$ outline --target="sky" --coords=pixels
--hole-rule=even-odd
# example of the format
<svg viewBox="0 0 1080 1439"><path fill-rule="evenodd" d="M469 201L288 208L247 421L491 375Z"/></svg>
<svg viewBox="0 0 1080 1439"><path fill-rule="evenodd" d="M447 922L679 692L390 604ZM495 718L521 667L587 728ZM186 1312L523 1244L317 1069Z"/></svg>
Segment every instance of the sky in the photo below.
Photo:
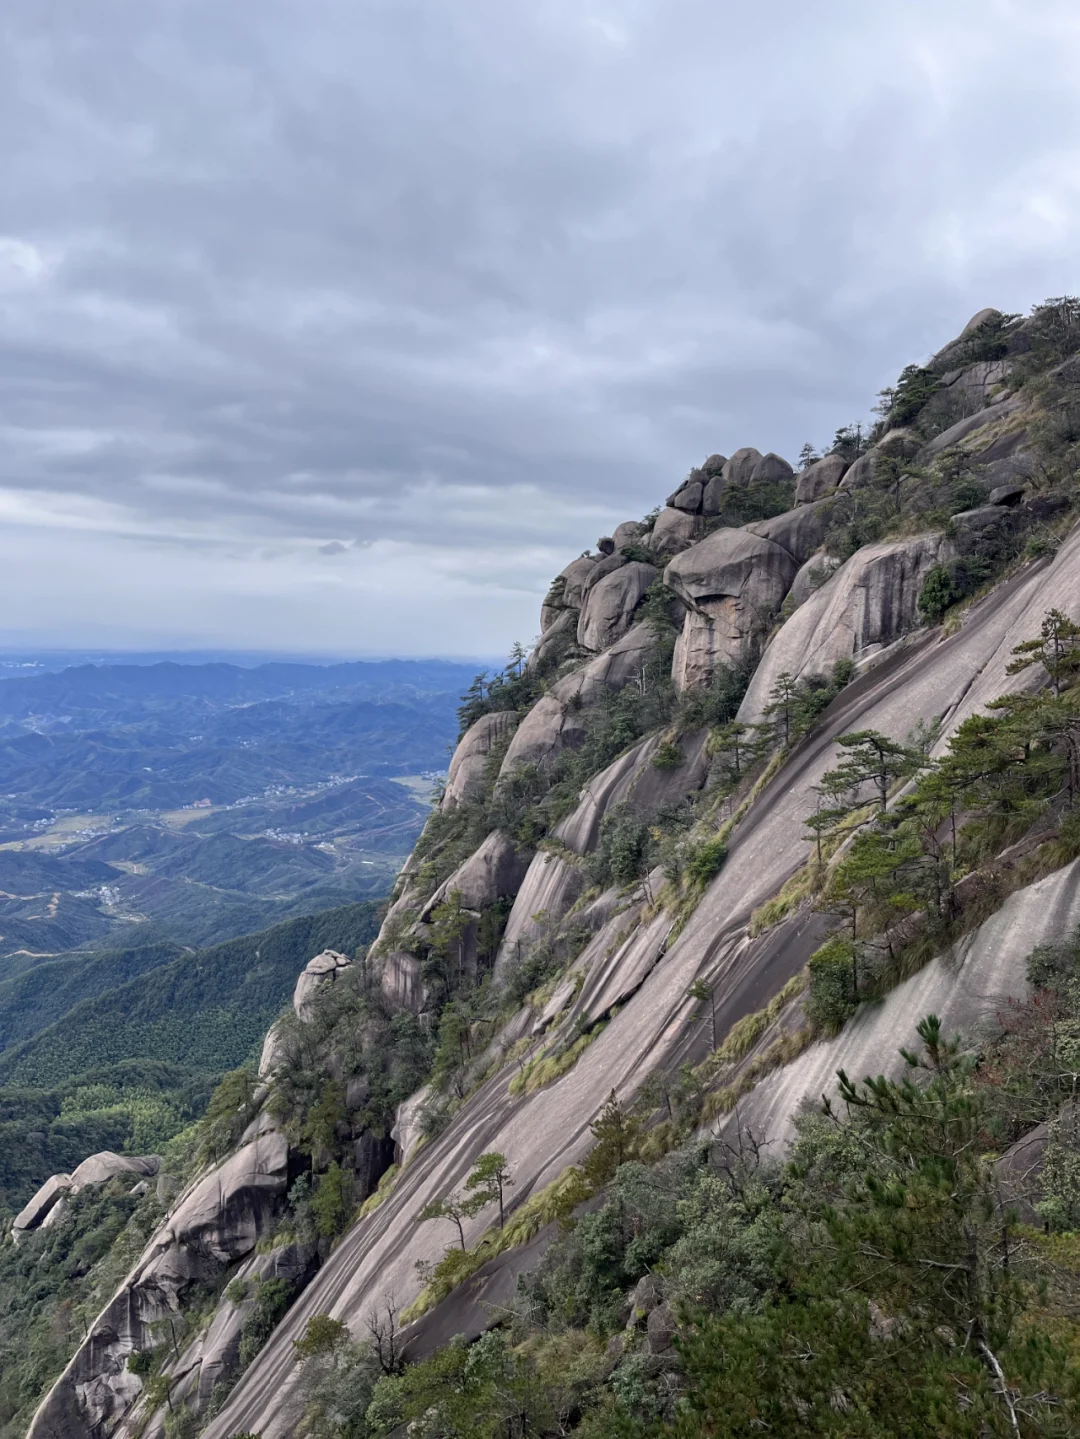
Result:
<svg viewBox="0 0 1080 1439"><path fill-rule="evenodd" d="M316 654L489 656L536 635L540 598L554 573L616 524L651 510L708 454L750 444L788 456L870 413L877 390L942 345L986 304L1015 312L1080 285L1080 8L1073 0L905 0L901 6L834 0L128 0L5 0L0 83L0 643L9 646L262 649Z"/></svg>

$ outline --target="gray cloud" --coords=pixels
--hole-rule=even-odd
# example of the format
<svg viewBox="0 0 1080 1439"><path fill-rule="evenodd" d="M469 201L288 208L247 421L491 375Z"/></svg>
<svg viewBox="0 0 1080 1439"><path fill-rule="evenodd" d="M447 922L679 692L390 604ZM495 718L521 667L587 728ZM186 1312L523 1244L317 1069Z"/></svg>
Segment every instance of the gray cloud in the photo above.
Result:
<svg viewBox="0 0 1080 1439"><path fill-rule="evenodd" d="M913 0L892 10L849 0L767 0L753 7L699 0L266 0L254 2L9 0L0 70L0 122L7 137L0 228L0 581L8 634L30 642L275 644L329 651L480 652L534 632L537 598L552 573L611 524L650 509L703 454L749 443L790 454L865 413L877 388L946 339L986 302L1017 309L1077 285L1080 24L1073 4Z"/></svg>

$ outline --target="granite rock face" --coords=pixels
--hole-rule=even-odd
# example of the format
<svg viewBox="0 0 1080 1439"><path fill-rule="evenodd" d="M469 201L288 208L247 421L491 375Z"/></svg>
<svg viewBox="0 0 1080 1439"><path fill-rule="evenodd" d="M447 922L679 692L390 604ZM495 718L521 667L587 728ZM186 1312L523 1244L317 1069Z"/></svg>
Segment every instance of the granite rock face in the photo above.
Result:
<svg viewBox="0 0 1080 1439"><path fill-rule="evenodd" d="M577 642L583 649L595 652L605 649L631 627L636 610L650 587L659 576L659 571L651 565L638 562L625 563L590 586L580 613L577 630Z"/></svg>
<svg viewBox="0 0 1080 1439"><path fill-rule="evenodd" d="M483 715L465 732L458 744L451 761L441 805L445 809L474 798L481 788L485 767L492 750L509 737L517 725L518 717L515 711L500 711ZM567 611L559 615L552 628L572 618Z"/></svg>
<svg viewBox="0 0 1080 1439"><path fill-rule="evenodd" d="M687 606L687 615L677 641L672 673L677 688L681 690L707 683L719 663L733 661L747 653L765 632L783 600L798 568L789 551L748 531L722 529L670 561L665 571L665 582Z"/></svg>
<svg viewBox="0 0 1080 1439"><path fill-rule="evenodd" d="M795 500L796 505L806 505L823 498L837 490L844 475L849 466L848 461L838 454L831 453L807 467L797 477Z"/></svg>
<svg viewBox="0 0 1080 1439"><path fill-rule="evenodd" d="M739 711L739 718L747 723L759 721L779 675L786 672L796 677L828 672L837 660L858 660L902 637L918 625L917 599L929 569L955 552L942 535L925 535L913 539L866 546L849 559L823 586L812 593L775 635L765 651Z"/></svg>
<svg viewBox="0 0 1080 1439"><path fill-rule="evenodd" d="M312 996L324 983L333 983L340 972L351 966L351 958L332 950L327 950L311 959L298 978L293 997L293 1007L296 1014L305 1019L309 1013Z"/></svg>
<svg viewBox="0 0 1080 1439"><path fill-rule="evenodd" d="M664 508L659 514L652 530L647 538L649 549L658 555L675 554L685 549L704 536L706 526L702 517L672 508Z"/></svg>
<svg viewBox="0 0 1080 1439"><path fill-rule="evenodd" d="M805 505L766 520L753 522L743 527L748 532L780 546L787 551L797 565L801 566L819 549L825 537L832 505L826 503Z"/></svg>
<svg viewBox="0 0 1080 1439"><path fill-rule="evenodd" d="M501 831L495 831L488 835L479 848L438 887L421 911L421 921L427 921L435 909L452 895L457 894L464 909L478 911L500 899L510 898L517 893L531 857L520 852L509 837Z"/></svg>

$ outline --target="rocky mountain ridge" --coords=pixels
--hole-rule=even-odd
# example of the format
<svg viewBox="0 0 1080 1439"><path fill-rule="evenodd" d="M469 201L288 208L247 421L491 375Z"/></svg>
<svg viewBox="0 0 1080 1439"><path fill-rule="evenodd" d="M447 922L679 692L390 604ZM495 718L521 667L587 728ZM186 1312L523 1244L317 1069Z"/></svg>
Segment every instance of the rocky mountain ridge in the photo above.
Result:
<svg viewBox="0 0 1080 1439"><path fill-rule="evenodd" d="M235 1150L193 1179L38 1411L30 1435L167 1435L179 1411L210 1439L255 1432L267 1439L294 1433L302 1404L294 1346L314 1316L330 1316L358 1337L388 1305L405 1320L441 1297L423 1294L416 1263L434 1272L444 1254L438 1231L416 1217L463 1184L479 1156L497 1150L514 1173L512 1212L523 1215L587 1158L608 1097L633 1105L654 1080L703 1063L742 1024L754 1038L719 1074L739 1113L721 1095L702 1109L701 1124L752 1123L759 1144L786 1143L798 1106L843 1064L885 1064L927 1007L969 1026L1025 990L1022 959L1036 940L1061 941L1080 919L1076 861L1016 885L963 939L831 1037L807 1024L804 969L836 922L789 887L808 871L815 844L805 825L845 736L872 731L942 756L962 723L1002 695L1034 692L1045 676L1012 660L1052 610L1080 623L1080 533L1071 529L1077 432L1060 423L1080 327L1042 309L1027 322L984 310L926 366L905 370L869 437L845 429L828 455L805 454L803 469L751 448L708 457L651 517L626 523L560 572L541 607L542 636L529 659L465 698L464 727L440 807L406 866L377 941L362 962L318 955L301 978L293 1021L269 1037L250 1118ZM360 1215L332 1246L293 1238L259 1253L298 1171L298 1124L279 1096L313 1062L341 1089L341 1114L323 1150L347 1141ZM440 1038L426 1084L396 1108L393 1149L374 1111L373 1015L387 1013ZM245 1314L228 1275L247 1282L268 1265L290 1278L292 1301L231 1390ZM129 1365L198 1284L219 1296L160 1369L167 1386L142 1384ZM355 1056L345 1052L339 1020L326 1018L324 1048L310 1047L330 994L356 992ZM466 1292L452 1289L436 1309L444 1333L478 1332ZM421 1319L401 1336L415 1358L435 1343ZM463 1218L462 1249L491 1224L477 1213Z"/></svg>

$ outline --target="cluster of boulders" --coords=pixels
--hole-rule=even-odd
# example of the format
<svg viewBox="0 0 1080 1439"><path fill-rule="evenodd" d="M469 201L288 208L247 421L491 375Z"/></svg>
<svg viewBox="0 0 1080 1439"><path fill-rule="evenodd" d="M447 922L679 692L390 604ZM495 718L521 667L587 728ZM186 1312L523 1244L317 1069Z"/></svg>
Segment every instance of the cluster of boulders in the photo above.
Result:
<svg viewBox="0 0 1080 1439"><path fill-rule="evenodd" d="M158 1174L161 1162L158 1156L133 1156L104 1151L90 1156L79 1164L71 1174L54 1174L44 1183L14 1219L11 1232L14 1242L19 1243L28 1233L62 1224L70 1214L70 1198L84 1189L100 1186L120 1175L138 1176L131 1193L143 1194L147 1189L146 1180Z"/></svg>

